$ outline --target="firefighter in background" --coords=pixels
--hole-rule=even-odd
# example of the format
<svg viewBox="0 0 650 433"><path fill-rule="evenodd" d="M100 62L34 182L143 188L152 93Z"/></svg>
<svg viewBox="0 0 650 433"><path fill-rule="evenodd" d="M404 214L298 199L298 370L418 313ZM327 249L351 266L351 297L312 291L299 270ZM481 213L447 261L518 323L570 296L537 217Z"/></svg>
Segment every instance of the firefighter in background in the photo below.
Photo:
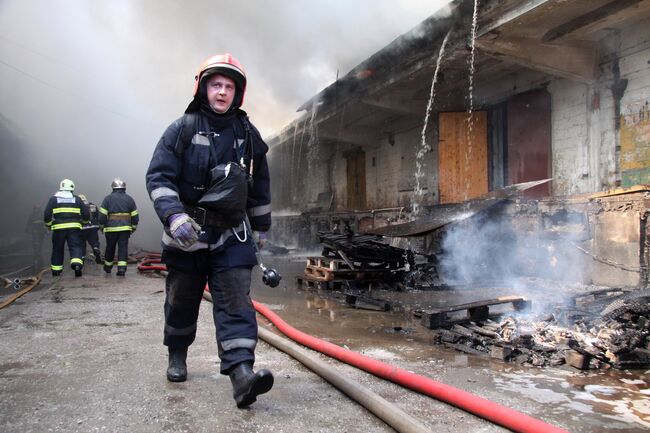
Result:
<svg viewBox="0 0 650 433"><path fill-rule="evenodd" d="M126 183L122 180L116 177L111 184L113 192L105 197L99 209L99 224L106 238L106 245L104 261L104 272L111 273L114 262L113 261L115 255L116 245L118 258L117 267L117 276L124 276L127 268L128 248L128 243L131 233L135 232L139 219L137 208L135 202L132 197L126 194Z"/></svg>
<svg viewBox="0 0 650 433"><path fill-rule="evenodd" d="M99 227L98 214L98 210L95 204L88 201L84 194L79 194L79 196L89 211L90 219L88 223L83 225L81 233L82 239L82 251L83 257L85 260L86 250L86 243L91 246L97 264L102 264L99 238L98 231Z"/></svg>
<svg viewBox="0 0 650 433"><path fill-rule="evenodd" d="M35 269L40 269L42 266L42 247L44 238L47 231L46 227L43 224L43 210L40 204L34 204L30 215L26 222L25 232L31 235L33 256L33 261Z"/></svg>
<svg viewBox="0 0 650 433"><path fill-rule="evenodd" d="M188 378L186 362L188 348L195 340L200 302L207 281L213 300L213 312L221 374L230 376L236 407L243 408L255 402L257 396L271 390L274 381L272 373L265 369L254 372L255 350L258 338L256 316L250 297L251 271L257 263L253 237L262 241L271 224L270 181L266 155L268 147L241 107L246 87L246 76L240 63L228 53L208 58L199 69L194 85L193 98L183 116L169 126L157 144L146 175L146 185L156 212L164 227L162 260L167 266L165 311L164 345L168 347L167 380L180 383ZM236 194L220 189L219 184L236 181ZM238 205L229 207L218 204L231 200Z"/></svg>
<svg viewBox="0 0 650 433"><path fill-rule="evenodd" d="M73 194L75 187L74 183L68 179L61 180L59 191L50 198L44 211L44 223L52 232L52 247L51 264L52 276L58 276L63 272L64 249L67 241L70 257L70 263L76 277L82 276L83 262L82 258L81 237L82 223L88 223L90 215L87 208L79 197Z"/></svg>

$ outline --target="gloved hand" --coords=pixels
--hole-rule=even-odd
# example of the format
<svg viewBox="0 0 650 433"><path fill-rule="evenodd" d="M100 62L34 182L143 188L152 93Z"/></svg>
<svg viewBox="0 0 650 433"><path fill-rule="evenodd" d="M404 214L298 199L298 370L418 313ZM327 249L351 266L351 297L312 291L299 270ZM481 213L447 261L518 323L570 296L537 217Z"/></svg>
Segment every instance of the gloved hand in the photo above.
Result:
<svg viewBox="0 0 650 433"><path fill-rule="evenodd" d="M262 249L266 242L267 236L266 232L254 231L253 232L254 241L258 244L258 249Z"/></svg>
<svg viewBox="0 0 650 433"><path fill-rule="evenodd" d="M201 228L190 216L185 213L172 214L168 219L171 236L182 246L186 248L195 243L198 239L198 234L201 230Z"/></svg>
<svg viewBox="0 0 650 433"><path fill-rule="evenodd" d="M137 227L137 225L132 225L131 228L132 233L134 233L136 231Z"/></svg>

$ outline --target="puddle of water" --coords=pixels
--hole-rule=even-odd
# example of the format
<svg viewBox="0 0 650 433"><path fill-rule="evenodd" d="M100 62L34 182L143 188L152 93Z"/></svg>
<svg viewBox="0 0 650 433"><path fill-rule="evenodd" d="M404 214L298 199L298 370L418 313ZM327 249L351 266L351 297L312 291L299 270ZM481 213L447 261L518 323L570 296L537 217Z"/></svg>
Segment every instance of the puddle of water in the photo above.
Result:
<svg viewBox="0 0 650 433"><path fill-rule="evenodd" d="M299 330L384 361L432 362L436 369L452 372L452 377L467 377L467 381L485 380L487 388L495 387L514 400L524 398L535 403L550 422L562 420L572 432L598 432L615 431L619 433L637 432L650 427L649 371L619 371L615 370L586 373L557 368L535 369L459 353L434 344L431 331L422 326L412 313L418 305L446 305L473 297L487 296L491 297L513 293L507 288L477 288L472 291L400 292L372 291L376 295L388 293L404 305L401 311L385 312L357 310L346 306L344 299L335 299L330 291L320 293L297 289L294 282L295 276L303 273L306 260L288 256L283 258L269 257L266 264L275 267L283 274L282 285L273 289L261 284L261 274L257 268L253 276L252 297L279 311L282 318Z"/></svg>

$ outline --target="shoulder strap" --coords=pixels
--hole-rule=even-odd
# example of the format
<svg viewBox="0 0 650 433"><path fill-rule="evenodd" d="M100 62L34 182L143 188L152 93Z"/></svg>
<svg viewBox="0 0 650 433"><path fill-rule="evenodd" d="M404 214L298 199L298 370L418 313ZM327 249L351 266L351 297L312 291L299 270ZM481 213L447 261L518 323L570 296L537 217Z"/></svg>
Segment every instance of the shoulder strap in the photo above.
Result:
<svg viewBox="0 0 650 433"><path fill-rule="evenodd" d="M196 113L193 112L184 114L182 118L182 122L181 126L174 149L174 153L176 154L178 158L182 158L185 150L191 143L192 138L193 138L197 131L196 125L198 117Z"/></svg>

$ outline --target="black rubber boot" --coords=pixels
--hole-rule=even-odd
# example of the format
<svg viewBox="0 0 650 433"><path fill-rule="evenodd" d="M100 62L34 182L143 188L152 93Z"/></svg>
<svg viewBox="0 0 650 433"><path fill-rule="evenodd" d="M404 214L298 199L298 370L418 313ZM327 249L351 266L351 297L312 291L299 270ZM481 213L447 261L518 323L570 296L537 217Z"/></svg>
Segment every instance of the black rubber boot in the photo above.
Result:
<svg viewBox="0 0 650 433"><path fill-rule="evenodd" d="M124 267L119 267L118 266L116 275L119 276L125 276L126 270L126 268Z"/></svg>
<svg viewBox="0 0 650 433"><path fill-rule="evenodd" d="M168 360L167 379L171 382L182 382L186 380L187 376L187 368L186 364L187 352L187 348L174 349L170 348L168 350Z"/></svg>
<svg viewBox="0 0 650 433"><path fill-rule="evenodd" d="M57 270L52 270L51 273L52 271L52 276L60 276L62 272L63 271Z"/></svg>
<svg viewBox="0 0 650 433"><path fill-rule="evenodd" d="M74 264L72 267L74 271L75 275L75 277L81 277L82 275L82 266L78 264Z"/></svg>
<svg viewBox="0 0 650 433"><path fill-rule="evenodd" d="M255 402L258 395L266 393L272 388L274 381L273 375L269 370L263 369L255 373L250 362L244 362L237 365L230 371L229 375L233 388L233 396L236 402L238 408L243 408L248 406Z"/></svg>
<svg viewBox="0 0 650 433"><path fill-rule="evenodd" d="M104 268L105 273L110 274L112 270L112 267L111 267L104 265L103 270Z"/></svg>
<svg viewBox="0 0 650 433"><path fill-rule="evenodd" d="M95 257L95 260L96 264L102 264L103 262L102 258L101 257L101 253L99 249L93 249L93 253Z"/></svg>

